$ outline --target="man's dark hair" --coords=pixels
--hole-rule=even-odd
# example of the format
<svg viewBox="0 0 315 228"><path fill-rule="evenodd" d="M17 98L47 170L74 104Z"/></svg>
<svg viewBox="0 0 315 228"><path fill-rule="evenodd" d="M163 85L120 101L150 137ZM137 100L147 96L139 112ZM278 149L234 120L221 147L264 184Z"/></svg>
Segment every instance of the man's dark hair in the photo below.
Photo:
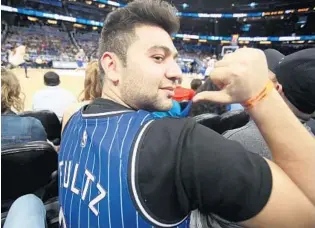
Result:
<svg viewBox="0 0 315 228"><path fill-rule="evenodd" d="M177 32L180 26L179 19L176 15L177 9L167 2L162 0L135 0L127 5L126 7L120 8L108 14L104 22L104 23L99 42L98 56L100 60L104 52L113 52L118 56L126 67L126 56L128 48L136 38L135 27L141 25L148 25L157 26L165 30L170 35ZM103 80L104 72L100 63L101 77Z"/></svg>
<svg viewBox="0 0 315 228"><path fill-rule="evenodd" d="M47 86L56 86L60 84L60 79L58 74L54 72L50 71L50 72L45 73L44 78L44 84Z"/></svg>
<svg viewBox="0 0 315 228"><path fill-rule="evenodd" d="M190 84L192 90L196 91L202 84L202 80L200 79L193 79Z"/></svg>
<svg viewBox="0 0 315 228"><path fill-rule="evenodd" d="M195 103L193 104L191 109L190 116L195 116L207 113L212 113L220 115L226 112L227 110L227 105L223 104L221 104L205 101L200 101L202 102ZM208 78L203 85L202 85L197 89L196 94L197 94L204 91L219 91L219 88Z"/></svg>

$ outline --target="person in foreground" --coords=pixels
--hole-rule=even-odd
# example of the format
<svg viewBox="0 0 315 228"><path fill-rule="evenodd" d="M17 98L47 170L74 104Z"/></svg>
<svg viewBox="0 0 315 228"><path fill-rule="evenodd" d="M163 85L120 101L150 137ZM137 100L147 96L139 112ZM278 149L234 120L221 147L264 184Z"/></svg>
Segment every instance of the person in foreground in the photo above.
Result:
<svg viewBox="0 0 315 228"><path fill-rule="evenodd" d="M46 210L44 205L42 201L38 197L33 194L28 194L22 196L15 200L10 209L8 213L4 223L3 228L11 228L24 227L39 228L43 228L47 227L46 224Z"/></svg>
<svg viewBox="0 0 315 228"><path fill-rule="evenodd" d="M193 101L206 100L224 103L254 104L248 111L258 126L273 154L274 163L246 150L238 143L227 139L189 118L167 118L155 119L150 112L170 110L176 81L181 78L181 71L176 62L177 52L170 35L178 31L179 23L175 8L165 1L137 0L127 6L111 12L105 20L99 44L99 53L101 68L103 72L103 87L102 98L97 99L74 114L65 127L59 155L59 202L61 206L59 220L61 227L189 227L189 213L197 208L204 214L214 213L225 219L250 227L314 227L315 223L315 142L291 112L277 92L270 86L266 59L262 51L249 48L238 50L217 63L211 77L213 82L222 90L198 93ZM266 97L248 102L263 91Z"/></svg>

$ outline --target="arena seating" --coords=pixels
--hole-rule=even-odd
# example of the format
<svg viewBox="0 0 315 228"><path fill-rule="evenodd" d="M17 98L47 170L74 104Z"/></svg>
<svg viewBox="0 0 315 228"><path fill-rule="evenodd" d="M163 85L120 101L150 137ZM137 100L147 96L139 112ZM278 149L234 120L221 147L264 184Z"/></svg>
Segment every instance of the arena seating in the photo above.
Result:
<svg viewBox="0 0 315 228"><path fill-rule="evenodd" d="M220 114L220 125L219 123L220 128L216 130L217 132L221 134L228 130L239 128L245 125L249 122L250 118L249 114L246 112L242 110L233 110L235 111L230 111L222 114L221 116Z"/></svg>
<svg viewBox="0 0 315 228"><path fill-rule="evenodd" d="M29 56L29 60L34 61L39 57L43 59L48 61L55 60L62 60L66 61L70 60L74 60L75 52L75 48L71 42L67 32L63 31L59 28L55 27L35 24L27 27L13 26L10 27L6 43L13 44L25 42L27 47L28 47L27 52Z"/></svg>
<svg viewBox="0 0 315 228"><path fill-rule="evenodd" d="M14 145L3 147L1 153L2 165L1 169L2 175L2 200L1 211L5 213L16 198L29 193L33 193L38 196L44 201L44 200L57 194L56 187L57 189L57 181L56 183L57 176L55 171L57 170L57 154L53 147L48 142L41 142L31 142L23 144Z"/></svg>
<svg viewBox="0 0 315 228"><path fill-rule="evenodd" d="M100 34L97 32L92 31L90 32L78 32L75 34L75 38L77 41L79 45L84 51L87 55L94 54L92 57L96 57L95 54L98 46L98 41Z"/></svg>
<svg viewBox="0 0 315 228"><path fill-rule="evenodd" d="M231 111L221 114L223 115L218 115L209 113L203 114L193 117L196 121L197 122L209 128L210 128L220 134L224 133L225 131L230 130L241 127L248 123L249 119L250 119L249 115L245 112L241 110L234 110L236 111Z"/></svg>
<svg viewBox="0 0 315 228"><path fill-rule="evenodd" d="M33 117L41 121L41 122L44 127L47 134L47 139L56 145L60 145L61 133L61 124L57 116L54 112L48 110L45 110L41 111L29 111L18 114L23 117Z"/></svg>

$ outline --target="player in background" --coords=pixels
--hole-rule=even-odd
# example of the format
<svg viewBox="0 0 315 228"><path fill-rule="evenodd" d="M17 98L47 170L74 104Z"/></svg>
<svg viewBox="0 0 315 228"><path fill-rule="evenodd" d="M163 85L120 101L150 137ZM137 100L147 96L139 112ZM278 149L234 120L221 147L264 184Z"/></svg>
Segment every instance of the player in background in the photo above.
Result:
<svg viewBox="0 0 315 228"><path fill-rule="evenodd" d="M27 47L26 47L25 43L19 44L18 42L17 47L16 47L9 51L9 62L11 66L11 68L15 68L19 66L24 68L25 73L25 77L28 78L27 72L27 65L26 61L29 58L26 52Z"/></svg>
<svg viewBox="0 0 315 228"><path fill-rule="evenodd" d="M82 49L81 48L77 54L76 54L75 58L77 62L78 68L76 70L84 69L84 64L83 64L85 59L85 55L86 57L84 50Z"/></svg>

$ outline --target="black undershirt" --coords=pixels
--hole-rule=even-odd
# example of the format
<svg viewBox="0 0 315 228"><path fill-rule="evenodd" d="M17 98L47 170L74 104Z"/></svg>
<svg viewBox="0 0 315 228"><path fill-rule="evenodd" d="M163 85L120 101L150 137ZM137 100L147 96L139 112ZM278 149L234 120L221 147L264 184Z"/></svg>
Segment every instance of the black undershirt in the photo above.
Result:
<svg viewBox="0 0 315 228"><path fill-rule="evenodd" d="M136 177L137 188L141 201L151 216L162 222L170 223L178 221L187 215L193 210L197 209L206 214L214 213L227 220L237 222L246 220L255 216L261 211L268 201L272 187L272 178L270 169L266 161L258 155L248 151L237 142L226 139L215 132L197 123L191 118L176 119L172 118L157 119L146 129L137 152ZM114 111L126 110L127 108L109 100L99 98L83 109L84 114L93 114Z"/></svg>

